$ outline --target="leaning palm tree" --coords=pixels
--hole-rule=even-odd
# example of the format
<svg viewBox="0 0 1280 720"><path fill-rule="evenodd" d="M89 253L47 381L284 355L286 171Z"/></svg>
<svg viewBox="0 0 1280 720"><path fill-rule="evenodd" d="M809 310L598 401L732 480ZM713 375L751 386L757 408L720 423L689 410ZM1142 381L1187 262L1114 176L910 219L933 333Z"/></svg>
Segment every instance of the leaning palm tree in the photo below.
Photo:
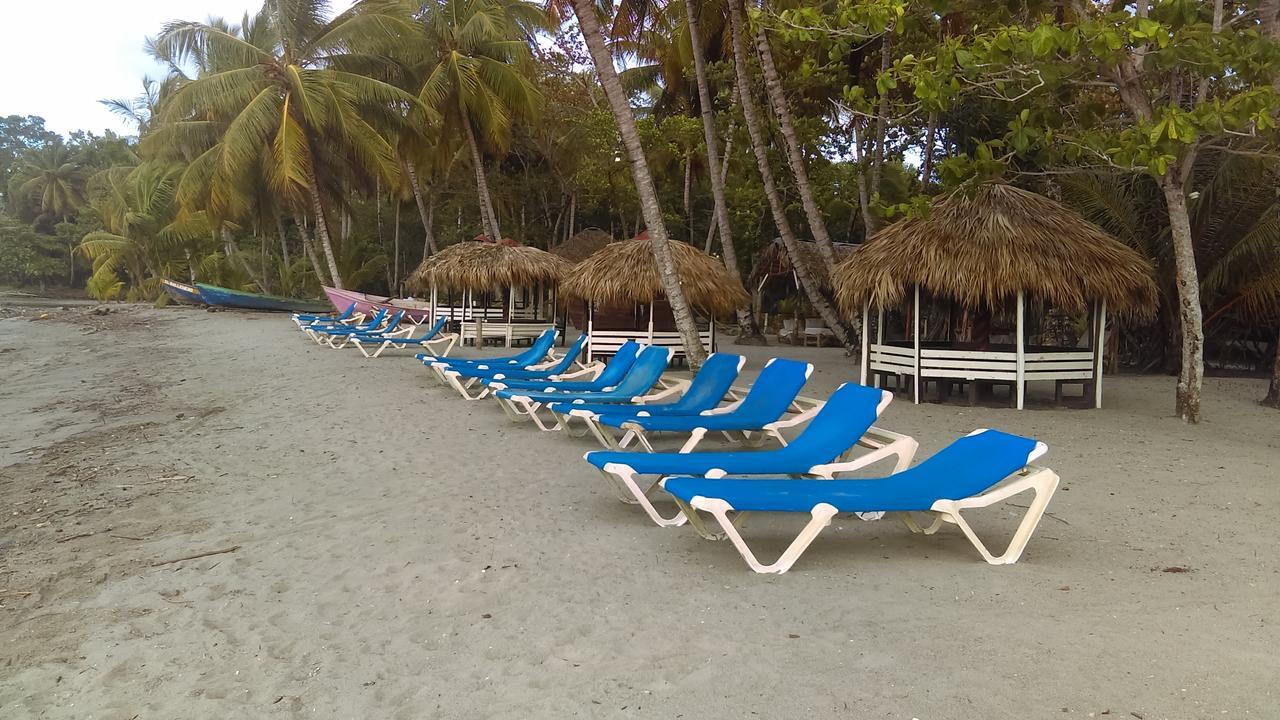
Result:
<svg viewBox="0 0 1280 720"><path fill-rule="evenodd" d="M811 271L806 254L801 250L798 239L791 226L770 164L762 117L755 103L751 79L748 70L748 53L745 39L746 21L742 0L728 0L734 55L734 63L743 115L773 218L797 278L811 304L843 345L850 346L849 334L839 315L823 293L820 283Z"/></svg>
<svg viewBox="0 0 1280 720"><path fill-rule="evenodd" d="M390 63L382 59L416 30L398 3L381 0L362 0L345 12L329 19L324 0L268 0L260 12L236 32L219 22L177 22L169 24L153 43L156 54L169 59L175 68L195 66L195 75L179 83L163 104L160 120L166 125L152 135L161 141L201 148L188 166L182 183L210 188L210 215L226 221L248 212L250 192L255 174L265 171L274 193L287 200L297 212L309 211L334 285L343 287L327 216L326 186L319 180L349 173L391 179L400 172L394 148L384 129L390 119L420 105L414 97L389 83Z"/></svg>
<svg viewBox="0 0 1280 720"><path fill-rule="evenodd" d="M546 16L535 4L518 0L446 0L425 5L421 14L430 59L418 94L421 102L441 117L440 135L446 138L460 137L470 152L480 204L480 214L485 233L497 241L502 235L485 171L479 136L488 145L502 152L510 145L512 124L518 119L535 119L542 98L529 77L532 33L546 23Z"/></svg>
<svg viewBox="0 0 1280 720"><path fill-rule="evenodd" d="M628 102L603 34L597 14L597 8L593 0L573 0L572 7L615 120L628 156L640 205L664 291L672 309L677 328L681 335L691 366L697 368L705 359L705 354L690 306L680 285L658 196L641 142L634 113Z"/></svg>

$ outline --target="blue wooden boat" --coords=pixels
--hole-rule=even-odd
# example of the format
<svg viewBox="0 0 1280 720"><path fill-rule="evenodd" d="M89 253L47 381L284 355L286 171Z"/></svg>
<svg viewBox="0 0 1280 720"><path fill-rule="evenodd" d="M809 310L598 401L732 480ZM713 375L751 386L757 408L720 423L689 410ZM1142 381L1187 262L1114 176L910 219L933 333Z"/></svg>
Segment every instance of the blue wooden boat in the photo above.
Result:
<svg viewBox="0 0 1280 720"><path fill-rule="evenodd" d="M327 302L289 298L245 292L201 283L196 283L200 296L206 304L219 307L259 310L293 312L329 312L331 308Z"/></svg>
<svg viewBox="0 0 1280 720"><path fill-rule="evenodd" d="M167 279L162 279L162 286L165 291L174 301L182 304L199 305L205 304L199 290L194 286L179 282Z"/></svg>

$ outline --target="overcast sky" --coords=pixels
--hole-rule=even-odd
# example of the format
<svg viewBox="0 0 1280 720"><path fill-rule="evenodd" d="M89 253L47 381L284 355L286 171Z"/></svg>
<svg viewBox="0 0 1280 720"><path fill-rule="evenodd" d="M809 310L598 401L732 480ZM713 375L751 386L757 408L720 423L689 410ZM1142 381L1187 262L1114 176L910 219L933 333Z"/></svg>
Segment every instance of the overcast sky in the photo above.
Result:
<svg viewBox="0 0 1280 720"><path fill-rule="evenodd" d="M160 76L161 70L143 52L144 38L155 34L170 20L203 20L212 15L239 22L247 10L257 11L261 3L254 0L86 0L0 0L0 115L37 115L45 118L48 129L65 134L78 128L100 133L107 129L130 135L134 130L96 101L108 98L129 98L140 94L142 75ZM349 0L335 0L334 7L349 7Z"/></svg>

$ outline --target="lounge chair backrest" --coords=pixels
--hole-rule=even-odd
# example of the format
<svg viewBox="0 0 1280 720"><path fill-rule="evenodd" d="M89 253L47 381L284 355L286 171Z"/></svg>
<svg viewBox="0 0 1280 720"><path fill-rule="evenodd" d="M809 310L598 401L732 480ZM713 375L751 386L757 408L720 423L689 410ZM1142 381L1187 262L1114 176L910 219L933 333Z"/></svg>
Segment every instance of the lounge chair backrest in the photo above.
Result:
<svg viewBox="0 0 1280 720"><path fill-rule="evenodd" d="M381 325L387 314L387 310L384 308L380 308L368 322L362 326L360 326L360 329L369 331L376 330Z"/></svg>
<svg viewBox="0 0 1280 720"><path fill-rule="evenodd" d="M887 403L887 397L892 397L885 391L853 383L846 383L838 387L801 433L783 451L804 457L809 464L830 463L853 446L875 422Z"/></svg>
<svg viewBox="0 0 1280 720"><path fill-rule="evenodd" d="M609 361L596 379L595 384L601 387L615 386L620 383L630 370L636 360L641 348L639 343L629 340L619 347L615 354Z"/></svg>
<svg viewBox="0 0 1280 720"><path fill-rule="evenodd" d="M352 302L347 307L334 317L334 320L339 321L343 321L349 319L354 313L356 309L356 303Z"/></svg>
<svg viewBox="0 0 1280 720"><path fill-rule="evenodd" d="M667 368L672 354L672 349L667 347L649 346L641 350L630 370L617 386L616 391L622 394L639 395L647 393L659 380Z"/></svg>
<svg viewBox="0 0 1280 720"><path fill-rule="evenodd" d="M543 359L551 349L554 344L558 331L553 328L549 328L540 334L526 351L517 355L513 359L520 364L530 364L535 363Z"/></svg>
<svg viewBox="0 0 1280 720"><path fill-rule="evenodd" d="M939 499L972 497L979 494L1025 466L1045 451L1046 447L1035 440L987 428L957 440L912 468L892 476L901 498L911 498L915 503L925 505Z"/></svg>
<svg viewBox="0 0 1280 720"><path fill-rule="evenodd" d="M582 333L578 337L565 353L557 364L547 371L547 375L557 375L566 372L579 357L589 337L586 333Z"/></svg>
<svg viewBox="0 0 1280 720"><path fill-rule="evenodd" d="M696 375L692 379L688 388L678 402L674 403L682 414L693 414L716 407L729 391L745 363L744 356L721 353L713 353L703 364Z"/></svg>
<svg viewBox="0 0 1280 720"><path fill-rule="evenodd" d="M429 340L435 338L444 328L448 321L448 316L442 316L437 319L433 325L419 340Z"/></svg>
<svg viewBox="0 0 1280 720"><path fill-rule="evenodd" d="M769 418L768 423L782 416L793 402L813 370L812 364L783 358L773 358L764 367L754 382L749 392L735 412L744 417L756 417Z"/></svg>
<svg viewBox="0 0 1280 720"><path fill-rule="evenodd" d="M401 322L406 312L402 310L397 312L396 312L388 323L385 328L381 328L378 332L388 333L396 330L398 326Z"/></svg>

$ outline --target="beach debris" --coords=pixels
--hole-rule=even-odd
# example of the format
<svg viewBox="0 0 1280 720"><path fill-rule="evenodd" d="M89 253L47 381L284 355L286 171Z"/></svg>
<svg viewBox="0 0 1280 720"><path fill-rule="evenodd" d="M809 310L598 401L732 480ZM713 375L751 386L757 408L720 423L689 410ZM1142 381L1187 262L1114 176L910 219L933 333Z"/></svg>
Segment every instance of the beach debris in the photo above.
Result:
<svg viewBox="0 0 1280 720"><path fill-rule="evenodd" d="M101 316L108 315L114 311L111 307L104 305L100 305L93 308L89 311L89 314Z"/></svg>
<svg viewBox="0 0 1280 720"><path fill-rule="evenodd" d="M157 567L211 556L235 552L241 548L241 545L235 545L230 547L216 550L209 551L173 559L152 563L151 567Z"/></svg>
<svg viewBox="0 0 1280 720"><path fill-rule="evenodd" d="M490 619L493 617L491 613L483 613L480 618L486 619Z"/></svg>
<svg viewBox="0 0 1280 720"><path fill-rule="evenodd" d="M1152 568L1153 571L1159 569L1160 572L1177 574L1190 573L1194 571L1188 566L1169 566L1162 568Z"/></svg>

